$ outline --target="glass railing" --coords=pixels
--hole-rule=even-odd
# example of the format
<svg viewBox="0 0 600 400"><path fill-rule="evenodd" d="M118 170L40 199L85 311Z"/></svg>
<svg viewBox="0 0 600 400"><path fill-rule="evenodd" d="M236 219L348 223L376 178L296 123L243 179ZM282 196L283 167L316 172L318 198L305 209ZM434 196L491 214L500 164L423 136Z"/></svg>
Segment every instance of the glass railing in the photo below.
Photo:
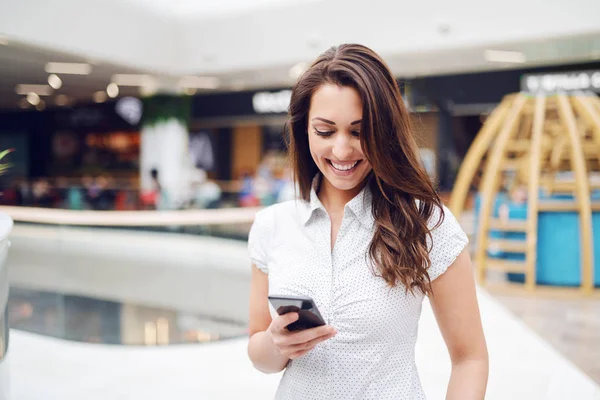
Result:
<svg viewBox="0 0 600 400"><path fill-rule="evenodd" d="M0 211L9 215L16 221L10 239L12 244L8 260L11 271L11 289L8 304L10 327L14 329L80 342L147 346L187 343L201 343L244 336L247 334L250 270L246 247L248 233L257 208L236 208L209 210L158 211L82 211L13 207L0 207Z"/></svg>

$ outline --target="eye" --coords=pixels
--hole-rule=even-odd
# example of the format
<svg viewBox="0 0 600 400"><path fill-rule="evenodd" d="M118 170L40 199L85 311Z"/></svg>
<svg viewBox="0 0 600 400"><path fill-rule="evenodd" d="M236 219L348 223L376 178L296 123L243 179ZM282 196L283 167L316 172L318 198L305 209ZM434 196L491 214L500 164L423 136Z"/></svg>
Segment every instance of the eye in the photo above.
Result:
<svg viewBox="0 0 600 400"><path fill-rule="evenodd" d="M351 132L352 136L357 137L357 138L360 137L360 132L358 131L353 131Z"/></svg>
<svg viewBox="0 0 600 400"><path fill-rule="evenodd" d="M334 132L335 131L322 131L315 128L314 129L315 134L316 134L323 137L327 137L331 136Z"/></svg>

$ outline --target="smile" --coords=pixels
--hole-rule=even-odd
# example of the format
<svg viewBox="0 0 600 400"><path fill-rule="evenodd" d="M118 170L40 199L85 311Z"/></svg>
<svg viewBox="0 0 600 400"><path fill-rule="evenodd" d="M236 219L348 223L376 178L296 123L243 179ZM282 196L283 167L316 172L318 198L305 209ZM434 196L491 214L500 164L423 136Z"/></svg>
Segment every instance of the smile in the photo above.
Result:
<svg viewBox="0 0 600 400"><path fill-rule="evenodd" d="M363 160L357 160L351 163L346 163L342 164L334 162L330 160L327 160L332 167L336 170L342 172L347 172L352 170L356 168L356 166Z"/></svg>

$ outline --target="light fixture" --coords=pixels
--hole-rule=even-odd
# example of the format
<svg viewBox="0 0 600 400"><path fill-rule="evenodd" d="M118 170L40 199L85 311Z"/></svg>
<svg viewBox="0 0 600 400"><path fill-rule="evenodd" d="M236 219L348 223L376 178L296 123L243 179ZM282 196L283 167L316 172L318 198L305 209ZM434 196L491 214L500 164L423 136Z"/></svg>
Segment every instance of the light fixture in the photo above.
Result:
<svg viewBox="0 0 600 400"><path fill-rule="evenodd" d="M58 76L54 74L50 74L48 77L48 83L52 88L56 90L61 88L62 86L62 81Z"/></svg>
<svg viewBox="0 0 600 400"><path fill-rule="evenodd" d="M9 43L7 36L3 35L0 35L0 45L8 45Z"/></svg>
<svg viewBox="0 0 600 400"><path fill-rule="evenodd" d="M151 96L157 93L158 89L158 85L154 82L140 86L139 91L140 95L144 97Z"/></svg>
<svg viewBox="0 0 600 400"><path fill-rule="evenodd" d="M155 84L155 80L152 76L144 74L116 74L111 77L111 82L116 84L120 86L146 86Z"/></svg>
<svg viewBox="0 0 600 400"><path fill-rule="evenodd" d="M30 104L35 106L39 104L40 102L40 98L38 94L34 92L32 92L27 94L27 100Z"/></svg>
<svg viewBox="0 0 600 400"><path fill-rule="evenodd" d="M181 88L207 89L215 89L219 87L220 82L218 78L214 77L185 76L179 80L178 85Z"/></svg>
<svg viewBox="0 0 600 400"><path fill-rule="evenodd" d="M193 96L197 91L197 89L188 87L186 88L184 88L184 93L189 96Z"/></svg>
<svg viewBox="0 0 600 400"><path fill-rule="evenodd" d="M66 95L62 94L60 94L55 97L55 104L58 106L65 106L69 103L69 99Z"/></svg>
<svg viewBox="0 0 600 400"><path fill-rule="evenodd" d="M16 93L22 95L27 95L32 92L38 95L43 96L50 96L53 92L52 88L48 85L26 84L20 84L15 87Z"/></svg>
<svg viewBox="0 0 600 400"><path fill-rule="evenodd" d="M526 57L524 53L516 51L492 50L484 50L484 59L491 62L508 63L526 63Z"/></svg>
<svg viewBox="0 0 600 400"><path fill-rule="evenodd" d="M107 86L106 91L107 95L111 98L113 98L117 97L119 93L119 89L118 85L113 82Z"/></svg>
<svg viewBox="0 0 600 400"><path fill-rule="evenodd" d="M86 63L75 63L53 62L48 62L45 66L45 70L47 73L62 74L86 75L90 74L92 69L90 64Z"/></svg>
<svg viewBox="0 0 600 400"><path fill-rule="evenodd" d="M293 79L295 80L299 78L306 69L307 69L308 65L306 62L300 62L291 67L289 71L289 76Z"/></svg>
<svg viewBox="0 0 600 400"><path fill-rule="evenodd" d="M102 103L106 101L107 97L107 93L104 91L98 91L93 94L93 98L94 102L98 103ZM118 86L117 89L118 91Z"/></svg>
<svg viewBox="0 0 600 400"><path fill-rule="evenodd" d="M38 111L43 111L46 107L45 102L42 100L40 100L38 104L35 106Z"/></svg>

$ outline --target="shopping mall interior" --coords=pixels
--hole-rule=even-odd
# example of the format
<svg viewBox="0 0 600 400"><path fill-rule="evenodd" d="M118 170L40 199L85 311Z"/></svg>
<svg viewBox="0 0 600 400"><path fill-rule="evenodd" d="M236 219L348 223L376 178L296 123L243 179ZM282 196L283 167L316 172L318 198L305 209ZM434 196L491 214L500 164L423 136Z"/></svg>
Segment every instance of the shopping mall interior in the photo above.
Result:
<svg viewBox="0 0 600 400"><path fill-rule="evenodd" d="M395 77L411 121L422 164L442 200L466 232L490 362L486 399L600 399L600 4L597 0L480 2L474 0L410 2L387 0L106 0L102 2L24 0L0 3L0 400L79 399L273 399L282 375L258 372L248 355L251 266L247 239L257 211L298 197L287 151L290 144L288 114L293 86L320 53L342 43L362 43L380 54ZM445 399L452 364L429 300L424 300L415 353L421 383L428 399Z"/></svg>

